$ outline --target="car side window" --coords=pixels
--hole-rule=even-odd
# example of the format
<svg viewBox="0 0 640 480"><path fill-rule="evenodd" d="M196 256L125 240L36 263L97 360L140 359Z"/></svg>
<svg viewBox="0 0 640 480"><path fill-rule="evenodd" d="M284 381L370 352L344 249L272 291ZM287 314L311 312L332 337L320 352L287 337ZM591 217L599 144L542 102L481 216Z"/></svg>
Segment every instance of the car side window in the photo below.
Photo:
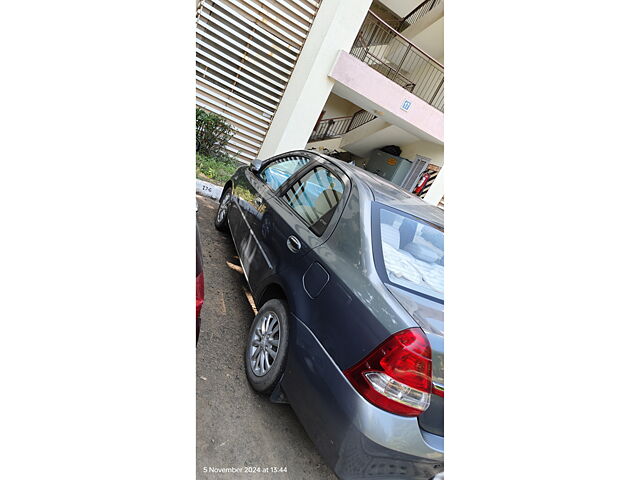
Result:
<svg viewBox="0 0 640 480"><path fill-rule="evenodd" d="M344 192L344 186L340 179L324 167L315 167L293 184L283 195L284 200L302 219L314 234L319 236L323 234L329 223Z"/></svg>
<svg viewBox="0 0 640 480"><path fill-rule="evenodd" d="M286 157L271 162L260 172L259 176L268 186L274 190L276 190L289 178L308 163L310 160L304 157Z"/></svg>

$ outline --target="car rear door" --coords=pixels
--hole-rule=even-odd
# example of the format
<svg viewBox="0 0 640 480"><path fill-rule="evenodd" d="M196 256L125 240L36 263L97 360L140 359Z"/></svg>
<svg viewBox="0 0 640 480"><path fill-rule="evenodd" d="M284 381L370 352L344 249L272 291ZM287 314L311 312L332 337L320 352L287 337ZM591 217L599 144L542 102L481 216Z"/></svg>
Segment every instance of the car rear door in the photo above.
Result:
<svg viewBox="0 0 640 480"><path fill-rule="evenodd" d="M255 172L250 169L246 169L235 186L234 193L239 209L240 217L234 237L244 272L253 293L261 279L270 274L273 269L273 255L266 244L265 239L268 235L269 227L272 217L269 201L289 178L311 161L308 157L289 155L282 155L274 158L265 163L259 172Z"/></svg>

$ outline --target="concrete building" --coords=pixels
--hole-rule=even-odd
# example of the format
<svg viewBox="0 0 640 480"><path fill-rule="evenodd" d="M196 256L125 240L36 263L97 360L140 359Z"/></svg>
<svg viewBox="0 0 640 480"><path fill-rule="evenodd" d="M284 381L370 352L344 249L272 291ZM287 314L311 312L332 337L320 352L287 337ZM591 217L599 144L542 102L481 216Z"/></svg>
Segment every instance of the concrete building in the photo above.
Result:
<svg viewBox="0 0 640 480"><path fill-rule="evenodd" d="M197 105L225 116L238 129L230 147L244 163L298 148L314 148L332 154L389 178L407 189L412 189L425 169L430 173L424 200L444 207L444 61L443 44L444 0L261 0L200 0L197 4ZM401 150L398 156L380 153L380 148L396 145Z"/></svg>

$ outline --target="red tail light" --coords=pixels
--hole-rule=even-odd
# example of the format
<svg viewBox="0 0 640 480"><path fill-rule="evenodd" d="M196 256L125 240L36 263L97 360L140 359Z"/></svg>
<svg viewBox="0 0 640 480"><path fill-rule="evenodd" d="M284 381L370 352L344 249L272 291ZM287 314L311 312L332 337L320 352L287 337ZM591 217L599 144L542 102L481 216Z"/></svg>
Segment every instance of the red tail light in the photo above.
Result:
<svg viewBox="0 0 640 480"><path fill-rule="evenodd" d="M202 272L196 276L196 318L200 317L200 313L204 300L204 276Z"/></svg>
<svg viewBox="0 0 640 480"><path fill-rule="evenodd" d="M432 389L432 372L431 349L427 338L420 328L412 328L398 332L390 337L360 362L344 372L354 388L370 402L378 407L395 414L406 416L418 416L428 408Z"/></svg>

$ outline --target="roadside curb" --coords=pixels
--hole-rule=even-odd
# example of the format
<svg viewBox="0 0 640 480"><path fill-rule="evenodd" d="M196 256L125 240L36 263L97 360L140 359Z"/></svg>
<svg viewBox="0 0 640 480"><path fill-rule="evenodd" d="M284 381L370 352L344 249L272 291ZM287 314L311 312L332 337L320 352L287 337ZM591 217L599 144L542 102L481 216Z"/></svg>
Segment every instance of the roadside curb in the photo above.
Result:
<svg viewBox="0 0 640 480"><path fill-rule="evenodd" d="M222 193L222 187L213 184L196 178L196 192L200 194L214 199L218 201Z"/></svg>

